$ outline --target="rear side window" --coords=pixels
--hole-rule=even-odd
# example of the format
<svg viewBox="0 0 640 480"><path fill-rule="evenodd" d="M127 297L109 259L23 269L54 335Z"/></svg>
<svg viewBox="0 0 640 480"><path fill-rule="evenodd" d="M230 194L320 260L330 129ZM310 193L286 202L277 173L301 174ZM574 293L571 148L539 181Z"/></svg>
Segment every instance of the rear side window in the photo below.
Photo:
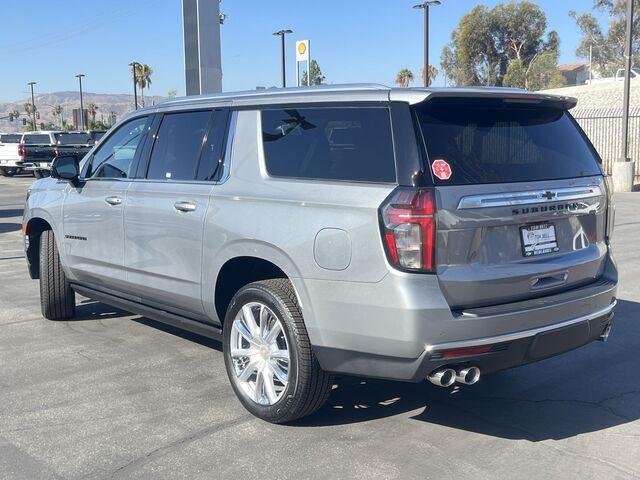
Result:
<svg viewBox="0 0 640 480"><path fill-rule="evenodd" d="M21 138L21 135L11 134L6 134L4 135L0 135L0 143L19 143Z"/></svg>
<svg viewBox="0 0 640 480"><path fill-rule="evenodd" d="M37 134L32 134L28 135L24 135L23 143L26 144L50 144L50 139L49 135Z"/></svg>
<svg viewBox="0 0 640 480"><path fill-rule="evenodd" d="M285 177L372 182L396 182L395 163L389 109L381 107L320 107L310 108L275 109L262 111L262 132L267 173L274 176Z"/></svg>
<svg viewBox="0 0 640 480"><path fill-rule="evenodd" d="M199 157L202 149L204 137L212 111L197 111L169 114L164 115L154 143L147 174L147 179L178 180L194 180Z"/></svg>
<svg viewBox="0 0 640 480"><path fill-rule="evenodd" d="M532 105L507 103L501 100L467 99L435 99L415 109L424 138L429 161L434 171L434 181L436 185L452 185L521 182L575 178L602 174L597 157L567 112L557 108ZM436 170L443 165L442 159L449 165L449 171L438 176Z"/></svg>

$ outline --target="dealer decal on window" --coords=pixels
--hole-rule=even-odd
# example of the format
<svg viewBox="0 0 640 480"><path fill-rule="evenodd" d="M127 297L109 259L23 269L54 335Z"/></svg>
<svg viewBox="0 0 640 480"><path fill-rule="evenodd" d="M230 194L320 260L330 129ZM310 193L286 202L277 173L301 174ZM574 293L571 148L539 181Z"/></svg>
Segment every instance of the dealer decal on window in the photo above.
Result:
<svg viewBox="0 0 640 480"><path fill-rule="evenodd" d="M432 169L433 173L438 179L443 180L447 180L451 177L452 173L451 167L445 160L441 159L437 159L432 162Z"/></svg>

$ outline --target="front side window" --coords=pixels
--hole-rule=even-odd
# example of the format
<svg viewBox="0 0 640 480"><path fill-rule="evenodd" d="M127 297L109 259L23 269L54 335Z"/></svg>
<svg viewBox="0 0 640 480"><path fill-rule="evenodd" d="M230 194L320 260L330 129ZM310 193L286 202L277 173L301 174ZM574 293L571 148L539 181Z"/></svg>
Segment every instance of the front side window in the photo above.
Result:
<svg viewBox="0 0 640 480"><path fill-rule="evenodd" d="M157 134L150 160L147 175L147 179L166 180L194 180L205 133L211 116L211 111L196 111L179 113L165 114Z"/></svg>
<svg viewBox="0 0 640 480"><path fill-rule="evenodd" d="M395 162L389 110L383 107L319 107L309 108L275 109L262 111L262 133L267 171L271 176L285 177L372 182L396 182Z"/></svg>
<svg viewBox="0 0 640 480"><path fill-rule="evenodd" d="M148 117L141 117L132 120L119 127L99 148L94 154L90 168L87 177L96 178L129 178L133 172L131 171L134 158L137 150L142 146L147 128Z"/></svg>

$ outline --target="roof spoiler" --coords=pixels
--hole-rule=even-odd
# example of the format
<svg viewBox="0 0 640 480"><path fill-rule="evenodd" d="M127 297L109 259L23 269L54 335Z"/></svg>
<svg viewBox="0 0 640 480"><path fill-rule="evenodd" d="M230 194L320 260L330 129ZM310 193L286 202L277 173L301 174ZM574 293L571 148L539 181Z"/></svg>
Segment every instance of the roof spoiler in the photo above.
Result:
<svg viewBox="0 0 640 480"><path fill-rule="evenodd" d="M390 96L392 100L402 100L407 101L413 105L425 103L435 98L479 98L501 100L506 103L519 104L537 105L568 110L574 108L577 104L577 99L573 97L529 92L525 90L512 88L432 88L428 89L414 90L406 95L399 91L397 95L393 95L397 90L392 91ZM393 98L402 96L406 98Z"/></svg>

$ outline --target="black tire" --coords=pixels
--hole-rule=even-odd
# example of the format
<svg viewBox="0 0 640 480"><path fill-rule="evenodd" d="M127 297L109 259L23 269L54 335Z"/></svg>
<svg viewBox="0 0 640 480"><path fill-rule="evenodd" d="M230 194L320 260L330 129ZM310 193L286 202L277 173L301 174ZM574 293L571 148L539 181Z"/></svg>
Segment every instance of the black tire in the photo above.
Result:
<svg viewBox="0 0 640 480"><path fill-rule="evenodd" d="M42 173L38 170L34 170L33 172L33 176L37 179L39 179L43 178L43 177Z"/></svg>
<svg viewBox="0 0 640 480"><path fill-rule="evenodd" d="M17 173L17 169L13 168L6 167L2 167L1 169L0 167L0 175L4 176L5 177L12 177Z"/></svg>
<svg viewBox="0 0 640 480"><path fill-rule="evenodd" d="M282 424L307 416L319 409L326 401L331 393L332 377L322 370L312 350L302 315L293 286L287 279L272 279L252 283L239 290L233 298L228 308L224 324L224 358L228 376L235 392L244 407L255 416L271 423ZM290 361L287 386L281 398L272 405L261 405L248 396L238 385L230 352L230 339L233 321L241 308L249 302L260 302L268 306L281 322L290 353Z"/></svg>
<svg viewBox="0 0 640 480"><path fill-rule="evenodd" d="M58 250L56 245L54 233L50 230L44 230L40 237L40 250L39 255L40 259L39 268L40 294L42 315L49 320L58 320L71 318L75 316L75 293L68 283L60 261Z"/></svg>

